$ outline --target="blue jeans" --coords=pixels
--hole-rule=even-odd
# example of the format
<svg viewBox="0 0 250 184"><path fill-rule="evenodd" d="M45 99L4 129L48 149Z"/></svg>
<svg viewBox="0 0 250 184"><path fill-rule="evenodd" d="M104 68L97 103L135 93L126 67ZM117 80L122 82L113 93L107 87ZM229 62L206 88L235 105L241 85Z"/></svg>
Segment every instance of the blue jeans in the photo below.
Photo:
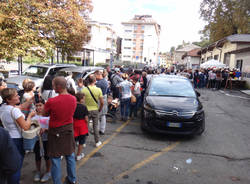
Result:
<svg viewBox="0 0 250 184"><path fill-rule="evenodd" d="M23 147L23 139L21 138L12 138L13 141L17 148L17 149L19 152L21 156L21 165L20 169L13 174L8 177L8 184L19 184L21 173L22 163L23 165L24 153L25 153Z"/></svg>
<svg viewBox="0 0 250 184"><path fill-rule="evenodd" d="M129 112L130 102L130 98L124 98L126 99L121 99L120 107L121 109L121 117L124 118L128 118Z"/></svg>
<svg viewBox="0 0 250 184"><path fill-rule="evenodd" d="M53 157L52 159L51 157L52 165L51 171L52 179L54 184L62 184L61 171L61 158L59 157ZM66 160L67 170L67 176L68 180L72 183L76 182L76 165L75 158L75 154L74 152L70 155L65 156Z"/></svg>
<svg viewBox="0 0 250 184"><path fill-rule="evenodd" d="M137 117L137 113L139 108L140 108L141 102L141 95L135 95L136 99L136 103L130 104L130 116L131 118L134 113L134 117Z"/></svg>

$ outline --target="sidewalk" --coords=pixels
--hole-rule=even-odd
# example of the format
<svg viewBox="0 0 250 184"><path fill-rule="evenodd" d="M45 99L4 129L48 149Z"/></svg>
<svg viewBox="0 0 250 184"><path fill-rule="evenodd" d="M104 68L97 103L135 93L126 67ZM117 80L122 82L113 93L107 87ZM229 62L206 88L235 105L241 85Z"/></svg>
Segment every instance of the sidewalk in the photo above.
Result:
<svg viewBox="0 0 250 184"><path fill-rule="evenodd" d="M250 90L241 90L242 93L246 93L244 94L250 95Z"/></svg>

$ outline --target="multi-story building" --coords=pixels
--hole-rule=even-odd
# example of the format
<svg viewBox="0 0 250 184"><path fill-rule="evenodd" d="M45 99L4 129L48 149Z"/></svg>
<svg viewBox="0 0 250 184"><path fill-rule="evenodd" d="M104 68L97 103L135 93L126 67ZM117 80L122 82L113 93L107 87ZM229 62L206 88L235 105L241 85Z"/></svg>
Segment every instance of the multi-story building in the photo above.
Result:
<svg viewBox="0 0 250 184"><path fill-rule="evenodd" d="M81 57L84 65L94 64L94 65L98 63L105 63L109 64L110 63L110 59L114 58L116 54L116 41L117 37L115 32L112 27L112 24L104 23L96 21L91 20L87 21L89 32L90 38L89 42L85 45L84 44L82 52L78 52L76 56L77 56Z"/></svg>
<svg viewBox="0 0 250 184"><path fill-rule="evenodd" d="M202 50L199 48L195 48L197 49L194 49L190 51L185 53L182 57L183 60L186 65L187 69L195 69L200 67L201 55L198 53Z"/></svg>
<svg viewBox="0 0 250 184"><path fill-rule="evenodd" d="M184 67L185 69L187 65L187 61L182 58L184 57L182 57L185 53L190 51L194 49L198 49L202 48L198 46L193 44L189 44L185 45L181 48L174 51L174 63L178 65L176 66L181 66L180 68Z"/></svg>
<svg viewBox="0 0 250 184"><path fill-rule="evenodd" d="M123 62L134 63L141 63L150 65L155 66L160 64L160 61L158 57L159 55L159 50L160 34L161 28L159 24L154 20L153 20L151 15L135 15L134 18L129 21L125 22L122 22L123 28L122 52L122 60Z"/></svg>

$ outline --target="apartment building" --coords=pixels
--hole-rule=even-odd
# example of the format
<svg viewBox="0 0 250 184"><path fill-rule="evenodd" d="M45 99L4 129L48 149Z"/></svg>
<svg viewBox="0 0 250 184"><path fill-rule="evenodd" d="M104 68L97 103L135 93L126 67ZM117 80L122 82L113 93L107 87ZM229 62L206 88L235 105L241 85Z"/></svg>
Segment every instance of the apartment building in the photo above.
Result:
<svg viewBox="0 0 250 184"><path fill-rule="evenodd" d="M153 19L151 15L135 15L134 18L126 22L122 22L123 28L122 52L122 61L128 63L142 63L144 64L153 66L160 65L159 52L160 35L161 29L160 25L154 20Z"/></svg>
<svg viewBox="0 0 250 184"><path fill-rule="evenodd" d="M99 63L103 63L110 64L110 59L114 58L116 54L116 44L117 36L112 26L112 24L100 22L92 20L87 20L90 38L90 39L88 43L87 44L83 46L82 52L78 52L75 56L77 57L81 57L82 59L83 65L88 65L92 64L95 65Z"/></svg>

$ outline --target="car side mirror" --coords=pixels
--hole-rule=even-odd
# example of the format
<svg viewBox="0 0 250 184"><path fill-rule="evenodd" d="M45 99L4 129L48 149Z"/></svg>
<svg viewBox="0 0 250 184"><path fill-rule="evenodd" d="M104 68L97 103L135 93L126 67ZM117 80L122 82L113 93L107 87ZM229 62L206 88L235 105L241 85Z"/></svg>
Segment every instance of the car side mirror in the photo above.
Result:
<svg viewBox="0 0 250 184"><path fill-rule="evenodd" d="M197 96L200 97L200 93L197 91L195 91Z"/></svg>

